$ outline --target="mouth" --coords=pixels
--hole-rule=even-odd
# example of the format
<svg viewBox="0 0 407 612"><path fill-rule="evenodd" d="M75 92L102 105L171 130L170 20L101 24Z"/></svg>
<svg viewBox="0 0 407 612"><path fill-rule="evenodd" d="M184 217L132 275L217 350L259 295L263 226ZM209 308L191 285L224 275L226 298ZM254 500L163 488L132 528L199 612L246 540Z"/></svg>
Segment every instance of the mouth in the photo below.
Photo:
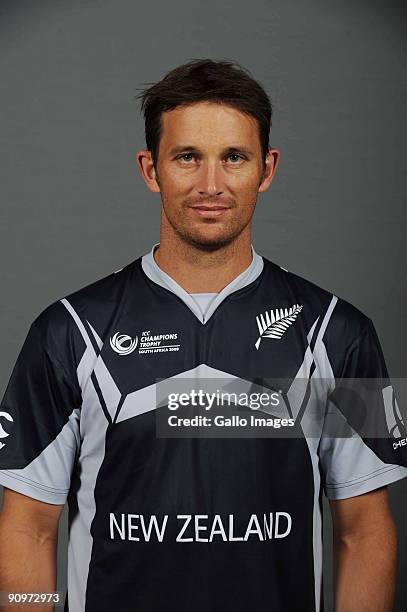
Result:
<svg viewBox="0 0 407 612"><path fill-rule="evenodd" d="M195 205L189 207L202 217L211 218L218 217L225 213L230 207L226 206L216 205L208 206L210 205Z"/></svg>

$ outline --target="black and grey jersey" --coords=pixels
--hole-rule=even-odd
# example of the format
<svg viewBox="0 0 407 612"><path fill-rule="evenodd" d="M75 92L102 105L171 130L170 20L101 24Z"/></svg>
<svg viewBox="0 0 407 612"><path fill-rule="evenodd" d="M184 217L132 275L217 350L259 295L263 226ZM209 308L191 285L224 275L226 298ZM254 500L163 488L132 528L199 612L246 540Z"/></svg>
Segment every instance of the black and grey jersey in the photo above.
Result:
<svg viewBox="0 0 407 612"><path fill-rule="evenodd" d="M362 494L407 476L407 435L372 319L350 303L254 252L251 266L208 301L206 310L174 280L159 269L153 257L154 249L118 270L50 304L33 320L16 362L0 406L0 484L49 504L69 504L68 587L65 609L71 612L265 612L318 612L322 610L322 494L333 500ZM282 413L286 422L278 436L274 408L267 412L240 405L238 418L266 416L274 435L264 435L264 425L248 435L228 435L222 421L217 434L189 435L158 435L159 416L165 419L170 405L158 401L169 384L188 380L237 381L243 388L273 390L275 380L281 381ZM337 381L348 379L380 380L382 384L369 386L366 403L353 391L346 402ZM181 418L181 408L170 413Z"/></svg>

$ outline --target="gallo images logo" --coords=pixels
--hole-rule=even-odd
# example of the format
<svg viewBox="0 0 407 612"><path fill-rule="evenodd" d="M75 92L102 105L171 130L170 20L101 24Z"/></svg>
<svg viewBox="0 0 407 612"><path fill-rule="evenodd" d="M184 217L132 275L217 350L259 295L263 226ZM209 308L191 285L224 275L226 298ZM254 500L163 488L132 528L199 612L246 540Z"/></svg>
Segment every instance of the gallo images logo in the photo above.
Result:
<svg viewBox="0 0 407 612"><path fill-rule="evenodd" d="M119 354L123 355L127 355L133 352L137 346L138 342L138 335L134 339L130 336L126 334L121 334L117 331L110 339L110 344L112 349Z"/></svg>

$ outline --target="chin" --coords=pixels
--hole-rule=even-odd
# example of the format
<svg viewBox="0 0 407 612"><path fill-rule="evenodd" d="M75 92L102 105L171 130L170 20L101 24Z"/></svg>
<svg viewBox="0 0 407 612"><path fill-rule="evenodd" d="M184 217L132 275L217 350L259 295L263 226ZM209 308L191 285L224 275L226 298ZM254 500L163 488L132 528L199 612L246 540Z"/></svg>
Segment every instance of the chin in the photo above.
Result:
<svg viewBox="0 0 407 612"><path fill-rule="evenodd" d="M222 235L214 236L199 234L185 234L181 237L187 242L193 246L202 250L211 251L216 250L229 244L235 239L236 235Z"/></svg>

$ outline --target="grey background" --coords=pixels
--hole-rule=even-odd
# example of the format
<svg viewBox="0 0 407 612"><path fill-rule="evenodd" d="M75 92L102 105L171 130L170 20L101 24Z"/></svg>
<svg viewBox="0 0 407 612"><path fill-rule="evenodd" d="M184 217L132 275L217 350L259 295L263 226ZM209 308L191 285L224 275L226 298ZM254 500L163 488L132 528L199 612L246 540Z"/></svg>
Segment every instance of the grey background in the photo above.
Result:
<svg viewBox="0 0 407 612"><path fill-rule="evenodd" d="M49 303L117 269L149 250L158 239L160 197L147 191L135 165L135 152L144 146L144 127L134 95L146 83L157 81L171 68L192 58L234 59L250 70L272 97L274 111L271 144L281 150L281 161L270 191L260 194L254 223L253 243L258 252L353 303L374 320L392 377L406 377L406 267L405 263L407 94L406 73L407 56L406 15L402 2L319 0L183 1L170 2L118 0L46 1L0 1L0 234L1 314L0 389L3 393L31 320ZM399 561L396 611L405 610L407 564L406 481L390 485L391 504L399 532ZM325 583L327 610L332 610L331 526L328 505L325 499ZM66 507L60 531L59 588L65 588Z"/></svg>

